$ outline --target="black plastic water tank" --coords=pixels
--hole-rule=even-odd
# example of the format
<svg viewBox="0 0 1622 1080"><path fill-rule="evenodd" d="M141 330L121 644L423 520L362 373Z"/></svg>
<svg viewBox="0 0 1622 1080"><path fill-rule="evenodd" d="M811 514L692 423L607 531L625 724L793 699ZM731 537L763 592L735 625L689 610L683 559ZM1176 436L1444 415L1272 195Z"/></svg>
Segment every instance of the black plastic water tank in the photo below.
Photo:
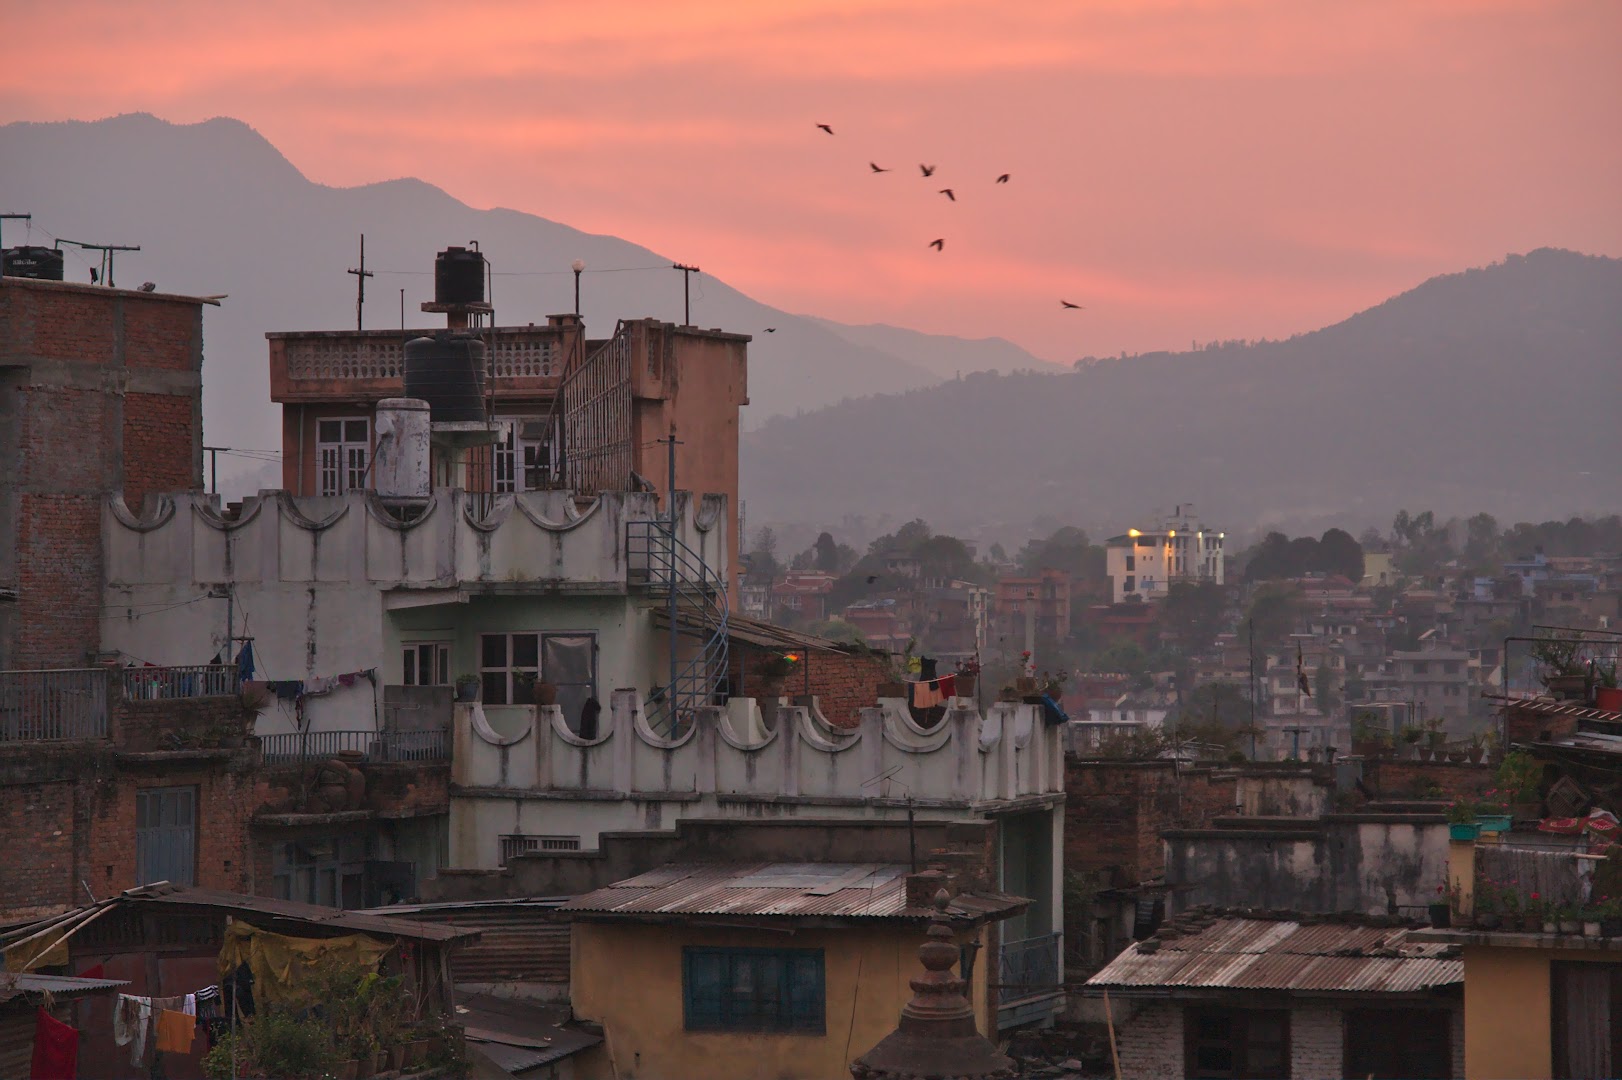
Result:
<svg viewBox="0 0 1622 1080"><path fill-rule="evenodd" d="M461 247L449 247L435 256L435 302L441 304L482 303L485 299L485 259L481 252Z"/></svg>
<svg viewBox="0 0 1622 1080"><path fill-rule="evenodd" d="M482 421L486 419L484 396L486 349L483 342L471 335L455 334L436 337L420 337L407 341L404 350L404 397L424 400L429 404L431 422Z"/></svg>
<svg viewBox="0 0 1622 1080"><path fill-rule="evenodd" d="M64 276L64 258L61 250L40 246L21 246L0 251L0 275L45 280L63 281Z"/></svg>

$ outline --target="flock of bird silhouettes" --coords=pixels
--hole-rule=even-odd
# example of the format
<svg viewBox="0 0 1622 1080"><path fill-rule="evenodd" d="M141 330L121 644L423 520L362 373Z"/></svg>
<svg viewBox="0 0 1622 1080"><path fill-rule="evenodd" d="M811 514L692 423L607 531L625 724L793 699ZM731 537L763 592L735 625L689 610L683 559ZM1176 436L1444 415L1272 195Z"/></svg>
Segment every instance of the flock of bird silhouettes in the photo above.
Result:
<svg viewBox="0 0 1622 1080"><path fill-rule="evenodd" d="M931 178L937 169L935 165L920 164L919 168L924 178ZM893 171L892 168L883 167L870 160L869 165L872 174L880 174ZM938 238L929 242L928 247L938 252L944 251L944 238ZM954 188L941 188L937 193L946 196L950 202L957 202ZM1061 307L1070 310L1084 310L1083 306L1060 299ZM819 123L815 127L830 136L835 134L831 125ZM1005 184L1011 180L1011 174L1005 173L996 176L994 183Z"/></svg>

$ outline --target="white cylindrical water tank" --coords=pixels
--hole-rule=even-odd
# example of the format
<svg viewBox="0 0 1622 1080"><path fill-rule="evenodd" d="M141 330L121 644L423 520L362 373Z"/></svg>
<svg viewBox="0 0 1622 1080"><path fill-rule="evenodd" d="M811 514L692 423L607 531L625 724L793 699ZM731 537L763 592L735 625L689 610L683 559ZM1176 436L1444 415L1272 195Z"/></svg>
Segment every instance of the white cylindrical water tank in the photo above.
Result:
<svg viewBox="0 0 1622 1080"><path fill-rule="evenodd" d="M421 502L430 498L430 407L427 401L411 398L393 398L380 401L376 409L376 425L377 437L374 468L374 489L381 499L398 502Z"/></svg>

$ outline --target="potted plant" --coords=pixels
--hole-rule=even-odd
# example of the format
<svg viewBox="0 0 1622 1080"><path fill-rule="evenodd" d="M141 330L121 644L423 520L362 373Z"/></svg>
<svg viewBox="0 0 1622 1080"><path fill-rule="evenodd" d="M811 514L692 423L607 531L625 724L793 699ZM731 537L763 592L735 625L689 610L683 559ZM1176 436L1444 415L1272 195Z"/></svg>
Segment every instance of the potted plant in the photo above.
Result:
<svg viewBox="0 0 1622 1080"><path fill-rule="evenodd" d="M1451 925L1451 918L1452 902L1445 884L1439 884L1436 889L1439 899L1427 905L1430 924L1433 929L1448 929Z"/></svg>
<svg viewBox="0 0 1622 1080"><path fill-rule="evenodd" d="M975 689L981 669L980 662L976 659L970 658L959 663L956 674L955 687L955 695L964 698L971 698L975 696Z"/></svg>
<svg viewBox="0 0 1622 1080"><path fill-rule="evenodd" d="M1612 898L1607 895L1601 897L1599 909L1601 927L1600 932L1603 937L1611 938L1622 937L1622 898Z"/></svg>
<svg viewBox="0 0 1622 1080"><path fill-rule="evenodd" d="M1580 917L1584 936L1597 938L1602 936L1601 911L1597 906L1590 906L1581 910Z"/></svg>
<svg viewBox="0 0 1622 1080"><path fill-rule="evenodd" d="M1547 918L1546 906L1542 901L1538 892L1532 892L1522 910L1522 931L1529 933L1536 933L1543 929Z"/></svg>
<svg viewBox="0 0 1622 1080"><path fill-rule="evenodd" d="M1410 749L1410 756L1418 757L1417 746L1423 735L1422 729L1413 725L1405 725L1401 731L1401 739Z"/></svg>
<svg viewBox="0 0 1622 1080"><path fill-rule="evenodd" d="M1475 805L1476 819L1483 833L1500 833L1509 831L1512 821L1508 808L1497 789L1489 789Z"/></svg>
<svg viewBox="0 0 1622 1080"><path fill-rule="evenodd" d="M1569 935L1579 934L1583 930L1578 906L1574 903L1568 903L1557 906L1556 917L1559 933Z"/></svg>
<svg viewBox="0 0 1622 1080"><path fill-rule="evenodd" d="M1582 641L1576 638L1541 638L1531 645L1530 654L1541 666L1540 680L1553 697L1564 700L1588 700L1590 675L1581 657Z"/></svg>
<svg viewBox="0 0 1622 1080"><path fill-rule="evenodd" d="M1498 930L1502 922L1499 910L1500 897L1498 888L1488 881L1483 880L1477 882L1474 892L1474 924L1476 928L1487 931Z"/></svg>
<svg viewBox="0 0 1622 1080"><path fill-rule="evenodd" d="M1486 732L1478 732L1470 735L1467 753L1471 764L1480 764L1486 753Z"/></svg>
<svg viewBox="0 0 1622 1080"><path fill-rule="evenodd" d="M1603 665L1596 662L1594 666L1595 687L1594 696L1594 706L1598 709L1611 712L1622 712L1622 689L1618 685L1618 669L1617 662L1613 660L1609 665Z"/></svg>
<svg viewBox="0 0 1622 1080"><path fill-rule="evenodd" d="M1539 787L1544 767L1531 755L1523 751L1513 751L1505 755L1498 768L1497 777L1499 789L1503 791L1511 804L1512 817L1522 820L1540 817Z"/></svg>
<svg viewBox="0 0 1622 1080"><path fill-rule="evenodd" d="M1450 828L1450 839L1460 841L1473 841L1479 837L1480 829L1476 816L1476 801L1465 795L1458 795L1445 811Z"/></svg>
<svg viewBox="0 0 1622 1080"><path fill-rule="evenodd" d="M470 673L459 675L455 681L455 700L464 703L469 703L479 701L481 682L480 676Z"/></svg>

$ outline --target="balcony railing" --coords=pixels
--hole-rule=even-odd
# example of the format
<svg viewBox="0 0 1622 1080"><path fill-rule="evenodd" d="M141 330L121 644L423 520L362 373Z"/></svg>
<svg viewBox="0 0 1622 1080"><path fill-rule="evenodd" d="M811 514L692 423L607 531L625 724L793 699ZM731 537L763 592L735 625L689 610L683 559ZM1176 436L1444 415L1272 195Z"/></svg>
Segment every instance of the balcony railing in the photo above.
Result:
<svg viewBox="0 0 1622 1080"><path fill-rule="evenodd" d="M239 669L235 664L125 668L121 670L123 694L129 700L152 700L234 695L240 691Z"/></svg>
<svg viewBox="0 0 1622 1080"><path fill-rule="evenodd" d="M396 381L403 379L403 341L398 334L322 334L284 336L285 376L292 381L329 380ZM496 380L555 377L561 375L563 355L562 333L556 329L524 327L481 331L480 336L491 346L487 359L487 375Z"/></svg>
<svg viewBox="0 0 1622 1080"><path fill-rule="evenodd" d="M1037 937L1005 943L1001 949L999 969L999 1002L1006 1003L1056 991L1059 987L1059 933L1049 933Z"/></svg>
<svg viewBox="0 0 1622 1080"><path fill-rule="evenodd" d="M101 739L108 735L107 668L0 672L0 741Z"/></svg>
<svg viewBox="0 0 1622 1080"><path fill-rule="evenodd" d="M344 752L363 754L366 761L377 763L449 761L450 755L449 733L445 730L387 731L340 730L273 734L260 737L261 752L264 762L281 764L333 758Z"/></svg>

